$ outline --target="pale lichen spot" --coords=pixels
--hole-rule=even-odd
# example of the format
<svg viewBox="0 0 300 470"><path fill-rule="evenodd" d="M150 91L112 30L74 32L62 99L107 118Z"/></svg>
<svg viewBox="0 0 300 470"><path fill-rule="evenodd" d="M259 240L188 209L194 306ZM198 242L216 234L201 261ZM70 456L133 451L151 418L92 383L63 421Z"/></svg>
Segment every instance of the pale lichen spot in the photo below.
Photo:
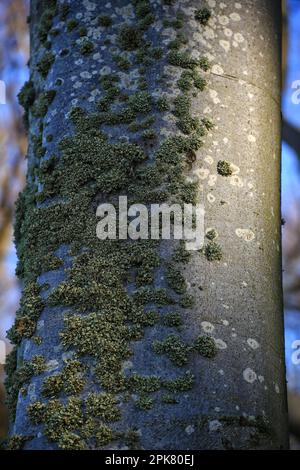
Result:
<svg viewBox="0 0 300 470"><path fill-rule="evenodd" d="M214 195L210 193L207 195L207 199L209 203L210 202L211 204L215 202L216 199Z"/></svg>
<svg viewBox="0 0 300 470"><path fill-rule="evenodd" d="M209 175L209 171L208 169L200 168L202 169L198 169L194 171L194 174L197 175L200 180L202 180L206 179Z"/></svg>
<svg viewBox="0 0 300 470"><path fill-rule="evenodd" d="M209 52L207 52L206 55L207 59L211 62L215 60L215 56Z"/></svg>
<svg viewBox="0 0 300 470"><path fill-rule="evenodd" d="M91 2L88 0L83 0L83 5L86 9L86 10L90 11L94 11L96 8L96 3L92 2Z"/></svg>
<svg viewBox="0 0 300 470"><path fill-rule="evenodd" d="M241 19L240 15L239 14L234 12L235 13L231 13L230 16L230 18L234 21L240 21Z"/></svg>
<svg viewBox="0 0 300 470"><path fill-rule="evenodd" d="M49 360L46 364L46 369L47 371L51 371L56 370L59 366L59 362L57 360L53 359L54 360Z"/></svg>
<svg viewBox="0 0 300 470"><path fill-rule="evenodd" d="M217 175L214 175L210 174L208 180L208 185L211 187L215 185L217 180Z"/></svg>
<svg viewBox="0 0 300 470"><path fill-rule="evenodd" d="M236 165L232 163L230 164L231 166L232 175L236 175L240 173L240 168Z"/></svg>
<svg viewBox="0 0 300 470"><path fill-rule="evenodd" d="M275 391L278 395L280 392L280 390L278 384L275 384Z"/></svg>
<svg viewBox="0 0 300 470"><path fill-rule="evenodd" d="M102 74L102 76L105 75L109 75L111 72L111 68L109 66L105 66L101 68L99 72L101 76Z"/></svg>
<svg viewBox="0 0 300 470"><path fill-rule="evenodd" d="M219 42L220 46L224 49L226 53L228 53L230 49L230 45L229 41L224 40L220 40Z"/></svg>
<svg viewBox="0 0 300 470"><path fill-rule="evenodd" d="M209 114L212 113L212 109L208 106L204 109L203 113L205 114Z"/></svg>
<svg viewBox="0 0 300 470"><path fill-rule="evenodd" d="M45 324L45 321L43 320L39 320L37 323L37 325L36 330L39 331L43 329Z"/></svg>
<svg viewBox="0 0 300 470"><path fill-rule="evenodd" d="M212 73L219 75L223 75L224 74L224 70L223 69L220 65L216 64L214 66L213 64L212 70L211 68Z"/></svg>
<svg viewBox="0 0 300 470"><path fill-rule="evenodd" d="M235 3L235 8L237 9L241 9L242 7L243 6L239 3Z"/></svg>
<svg viewBox="0 0 300 470"><path fill-rule="evenodd" d="M259 344L256 340L252 338L248 338L247 340L247 344L253 349L255 350L255 349L259 348Z"/></svg>
<svg viewBox="0 0 300 470"><path fill-rule="evenodd" d="M213 158L210 156L206 156L204 160L204 161L210 165L212 165L214 162Z"/></svg>
<svg viewBox="0 0 300 470"><path fill-rule="evenodd" d="M239 186L237 187L241 188L245 185L244 184L242 180L238 175L234 174L230 177L230 184L233 186Z"/></svg>
<svg viewBox="0 0 300 470"><path fill-rule="evenodd" d="M244 42L244 38L242 34L241 33L238 33L234 34L234 36L235 42L236 40L239 44L240 43Z"/></svg>
<svg viewBox="0 0 300 470"><path fill-rule="evenodd" d="M221 102L219 98L218 97L218 92L215 90L210 89L209 92L211 98L214 104L216 104L216 105L220 103Z"/></svg>
<svg viewBox="0 0 300 470"><path fill-rule="evenodd" d="M215 38L215 34L212 28L206 27L204 33L203 31L203 36L207 39L213 39Z"/></svg>
<svg viewBox="0 0 300 470"><path fill-rule="evenodd" d="M81 78L88 79L89 79L93 76L92 75L91 73L87 71L84 71L80 73Z"/></svg>
<svg viewBox="0 0 300 470"><path fill-rule="evenodd" d="M121 16L125 19L133 19L134 17L134 10L132 5L130 4L127 5L121 8L116 8L116 13Z"/></svg>
<svg viewBox="0 0 300 470"><path fill-rule="evenodd" d="M250 368L246 368L243 372L243 377L245 381L252 384L253 383L257 380L257 374Z"/></svg>
<svg viewBox="0 0 300 470"><path fill-rule="evenodd" d="M208 0L208 6L212 8L215 8L216 4L216 0Z"/></svg>
<svg viewBox="0 0 300 470"><path fill-rule="evenodd" d="M133 365L132 361L126 360L128 361L124 361L122 365L122 370L124 371L129 370L133 368Z"/></svg>
<svg viewBox="0 0 300 470"><path fill-rule="evenodd" d="M164 36L167 36L167 39L163 41L165 44L169 44L172 40L175 40L176 36L176 32L171 28L167 28L163 30L161 34Z"/></svg>
<svg viewBox="0 0 300 470"><path fill-rule="evenodd" d="M28 389L27 390L30 401L32 401L36 400L37 394L36 396L35 389L36 391L36 387L35 383L31 383L28 387Z"/></svg>
<svg viewBox="0 0 300 470"><path fill-rule="evenodd" d="M101 60L101 56L99 52L92 55L93 59L94 60L99 61L100 58Z"/></svg>
<svg viewBox="0 0 300 470"><path fill-rule="evenodd" d="M222 423L218 420L213 420L209 422L209 430L210 432L214 432L220 430L222 427Z"/></svg>
<svg viewBox="0 0 300 470"><path fill-rule="evenodd" d="M203 321L202 323L201 321L201 326L203 330L207 333L211 333L213 332L215 328L213 324L209 322L205 321Z"/></svg>
<svg viewBox="0 0 300 470"><path fill-rule="evenodd" d="M234 34L233 33L231 29L227 28L225 28L224 31L225 36L230 37Z"/></svg>
<svg viewBox="0 0 300 470"><path fill-rule="evenodd" d="M224 26L228 24L229 23L229 19L228 17L224 15L219 15L221 16L218 16L219 23Z"/></svg>
<svg viewBox="0 0 300 470"><path fill-rule="evenodd" d="M249 229L247 229L237 228L235 231L236 235L240 238L247 242L250 242L254 240L255 239L255 235L253 231Z"/></svg>
<svg viewBox="0 0 300 470"><path fill-rule="evenodd" d="M186 434L191 435L193 432L194 434L195 429L193 425L188 425L185 429Z"/></svg>
<svg viewBox="0 0 300 470"><path fill-rule="evenodd" d="M217 348L221 350L227 349L227 345L223 340L218 338L219 339L214 339L215 343Z"/></svg>

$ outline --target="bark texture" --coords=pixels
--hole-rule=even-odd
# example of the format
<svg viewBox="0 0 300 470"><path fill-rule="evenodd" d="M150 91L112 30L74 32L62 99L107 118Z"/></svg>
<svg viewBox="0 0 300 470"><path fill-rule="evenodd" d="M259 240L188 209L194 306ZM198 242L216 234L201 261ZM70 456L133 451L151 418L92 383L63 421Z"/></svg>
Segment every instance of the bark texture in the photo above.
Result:
<svg viewBox="0 0 300 470"><path fill-rule="evenodd" d="M24 282L23 300L10 336L19 346L8 362L9 375L7 387L12 410L16 408L10 447L23 446L27 449L141 448L148 449L279 449L287 446L281 281L280 207L280 1L254 0L217 2L192 0L94 2L90 0L48 3L31 0L31 79L20 93L29 123L28 182L17 208L16 237L20 262L18 271ZM203 251L188 253L182 244L167 242L100 242L96 237L96 209L98 202L112 202L125 193L131 202L202 202L205 207L206 242Z"/></svg>

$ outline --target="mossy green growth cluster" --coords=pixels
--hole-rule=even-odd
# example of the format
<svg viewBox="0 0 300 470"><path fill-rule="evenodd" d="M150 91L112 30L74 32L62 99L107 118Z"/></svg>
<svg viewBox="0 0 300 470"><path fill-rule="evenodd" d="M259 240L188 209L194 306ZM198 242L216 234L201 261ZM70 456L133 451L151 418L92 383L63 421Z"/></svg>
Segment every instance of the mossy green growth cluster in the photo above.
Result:
<svg viewBox="0 0 300 470"><path fill-rule="evenodd" d="M183 28L185 16L182 11L177 11L175 19L164 19L163 22L163 26L166 28L172 27L177 30Z"/></svg>
<svg viewBox="0 0 300 470"><path fill-rule="evenodd" d="M217 233L215 229L210 229L210 230L206 232L206 238L210 240L211 241L212 241L217 238Z"/></svg>
<svg viewBox="0 0 300 470"><path fill-rule="evenodd" d="M38 375L44 372L46 367L44 358L41 356L33 356L30 361L24 361L17 369L17 352L16 348L8 355L5 367L5 369L7 376L5 383L6 390L7 396L7 404L10 412L12 416L14 416L17 402L18 395L20 390L24 393L26 393L26 389L25 387L30 381L33 376Z"/></svg>
<svg viewBox="0 0 300 470"><path fill-rule="evenodd" d="M187 250L185 246L185 242L182 240L181 239L178 245L175 249L172 256L172 259L174 262L186 264L191 260L191 252Z"/></svg>
<svg viewBox="0 0 300 470"><path fill-rule="evenodd" d="M30 108L33 104L35 100L36 94L33 81L31 79L27 81L26 81L20 91L18 95L19 102L23 107L27 114Z"/></svg>
<svg viewBox="0 0 300 470"><path fill-rule="evenodd" d="M190 134L194 132L201 136L205 134L203 127L199 118L191 116L191 98L184 94L180 95L174 100L175 108L174 112L175 116L179 118L177 122L177 127L185 134Z"/></svg>
<svg viewBox="0 0 300 470"><path fill-rule="evenodd" d="M36 117L44 117L46 114L48 110L48 106L51 104L54 99L56 95L56 91L54 90L50 90L40 93L40 94L36 100L32 110L33 115Z"/></svg>
<svg viewBox="0 0 300 470"><path fill-rule="evenodd" d="M217 164L217 172L222 176L227 177L232 175L232 169L230 163L224 160L220 160Z"/></svg>
<svg viewBox="0 0 300 470"><path fill-rule="evenodd" d="M153 344L153 348L157 354L164 354L176 365L180 367L186 364L188 360L190 353L195 352L206 358L212 358L216 355L217 351L216 347L215 342L212 337L206 336L200 336L195 340L193 344L189 345L184 342L177 334L171 334L166 337L164 341L155 341Z"/></svg>
<svg viewBox="0 0 300 470"><path fill-rule="evenodd" d="M202 92L207 84L207 83L205 79L201 77L199 73L198 72L194 70L190 71L191 70L187 70L183 71L180 78L177 82L179 89L184 92L189 91L193 89L193 86L200 90Z"/></svg>
<svg viewBox="0 0 300 470"><path fill-rule="evenodd" d="M180 327L183 323L183 321L181 315L177 312L168 312L170 313L166 313L163 318L163 324L170 327Z"/></svg>
<svg viewBox="0 0 300 470"><path fill-rule="evenodd" d="M99 26L106 27L110 27L112 25L112 21L111 17L110 17L106 15L101 15L97 18L97 22Z"/></svg>
<svg viewBox="0 0 300 470"><path fill-rule="evenodd" d="M53 397L57 396L62 392L68 395L74 395L79 394L83 389L85 385L85 381L83 378L83 374L84 368L82 363L77 360L72 360L70 359L66 361L61 373L60 373L46 377L43 381L42 390L42 394L46 397Z"/></svg>
<svg viewBox="0 0 300 470"><path fill-rule="evenodd" d="M137 400L136 403L137 408L141 409L142 410L150 410L153 406L153 400L151 397L142 394Z"/></svg>
<svg viewBox="0 0 300 470"><path fill-rule="evenodd" d="M163 389L173 394L171 395L165 395L173 398L169 401L162 399L162 403L174 404L178 403L178 393L190 390L194 384L194 376L188 371L172 380L165 380L158 376L143 376L135 373L129 376L126 381L127 386L130 391L139 394L135 404L138 409L146 411L151 409L155 405L157 398L156 392L158 392Z"/></svg>
<svg viewBox="0 0 300 470"><path fill-rule="evenodd" d="M190 347L186 345L178 335L172 334L168 336L164 341L154 341L153 346L154 351L158 354L166 354L169 359L176 365L181 366L185 365L188 361L188 354L190 350Z"/></svg>
<svg viewBox="0 0 300 470"><path fill-rule="evenodd" d="M56 7L57 1L55 0L51 0L47 2L47 7L43 12L40 21L39 29L38 34L40 40L43 46L47 43L47 37L52 25L53 19L56 13Z"/></svg>
<svg viewBox="0 0 300 470"><path fill-rule="evenodd" d="M176 293L180 294L184 294L186 291L186 282L184 278L179 269L178 269L172 264L170 264L167 269L166 279L167 279L169 285Z"/></svg>
<svg viewBox="0 0 300 470"><path fill-rule="evenodd" d="M94 50L94 46L93 42L84 37L82 43L81 41L80 49L80 53L83 55L87 55L91 54Z"/></svg>
<svg viewBox="0 0 300 470"><path fill-rule="evenodd" d="M189 53L185 51L171 50L168 55L168 61L170 65L177 66L185 69L189 69L193 70L199 67L206 72L210 66L208 59L204 57L199 59L192 57Z"/></svg>
<svg viewBox="0 0 300 470"><path fill-rule="evenodd" d="M162 96L157 99L155 104L158 111L162 112L167 111L169 111L170 107L169 102L168 104L168 99L166 97Z"/></svg>
<svg viewBox="0 0 300 470"><path fill-rule="evenodd" d="M4 446L3 446L5 450L22 450L27 441L32 439L32 436L26 436L17 434L13 434L12 436L7 439L4 443Z"/></svg>
<svg viewBox="0 0 300 470"><path fill-rule="evenodd" d="M78 25L79 24L77 19L75 18L70 19L67 23L67 31L70 32L74 30Z"/></svg>
<svg viewBox="0 0 300 470"><path fill-rule="evenodd" d="M137 49L142 45L142 36L141 31L135 26L129 25L125 25L121 27L118 38L118 42L120 46L123 50L130 51Z"/></svg>
<svg viewBox="0 0 300 470"><path fill-rule="evenodd" d="M213 241L211 241L205 246L204 251L206 257L208 261L221 261L222 257L222 250L220 245Z"/></svg>
<svg viewBox="0 0 300 470"><path fill-rule="evenodd" d="M53 64L55 60L55 57L52 52L48 51L47 52L46 51L38 62L37 63L37 67L36 65L37 70L41 75L44 78L46 78L50 69Z"/></svg>
<svg viewBox="0 0 300 470"><path fill-rule="evenodd" d="M65 21L70 11L70 5L67 3L62 3L59 7L59 16L60 20Z"/></svg>
<svg viewBox="0 0 300 470"><path fill-rule="evenodd" d="M205 26L208 22L211 17L211 11L206 7L202 8L195 11L195 19Z"/></svg>
<svg viewBox="0 0 300 470"><path fill-rule="evenodd" d="M22 338L29 338L33 336L36 327L36 323L39 318L42 311L45 305L44 301L40 298L40 287L34 282L28 282L25 286L23 290L21 299L20 306L16 314L16 319L14 324L10 330L8 331L7 336L13 343L18 344L21 342Z"/></svg>
<svg viewBox="0 0 300 470"><path fill-rule="evenodd" d="M217 353L217 348L214 339L208 336L199 336L196 340L194 344L194 349L202 356L208 358L214 358Z"/></svg>
<svg viewBox="0 0 300 470"><path fill-rule="evenodd" d="M73 396L63 403L56 399L52 399L45 403L38 401L29 404L27 408L27 413L31 421L35 424L43 424L45 434L49 440L57 443L60 449L65 450L71 449L76 450L91 449L102 447L118 436L108 424L120 419L120 412L116 398L111 394L91 392L83 399Z"/></svg>

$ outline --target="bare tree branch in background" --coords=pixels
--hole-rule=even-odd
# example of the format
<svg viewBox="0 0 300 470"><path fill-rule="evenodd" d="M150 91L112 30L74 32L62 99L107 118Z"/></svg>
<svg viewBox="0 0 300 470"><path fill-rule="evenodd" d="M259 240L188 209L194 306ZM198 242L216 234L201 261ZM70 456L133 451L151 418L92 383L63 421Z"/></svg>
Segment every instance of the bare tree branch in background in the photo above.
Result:
<svg viewBox="0 0 300 470"><path fill-rule="evenodd" d="M299 244L300 232L299 211L300 213L299 201L290 208L289 217L286 223L284 233L283 254L284 276L285 307L287 309L299 310L300 306L300 275L299 271L300 259Z"/></svg>
<svg viewBox="0 0 300 470"><path fill-rule="evenodd" d="M297 154L298 158L300 158L300 129L297 128L290 123L285 119L283 120L282 133L282 138Z"/></svg>

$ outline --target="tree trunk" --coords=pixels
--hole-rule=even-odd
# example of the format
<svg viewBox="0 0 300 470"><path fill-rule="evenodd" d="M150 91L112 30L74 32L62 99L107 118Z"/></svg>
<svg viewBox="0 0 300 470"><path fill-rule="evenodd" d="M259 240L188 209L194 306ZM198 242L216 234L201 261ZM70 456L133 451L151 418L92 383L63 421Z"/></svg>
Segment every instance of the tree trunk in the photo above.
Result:
<svg viewBox="0 0 300 470"><path fill-rule="evenodd" d="M285 375L283 350L280 221L280 1L254 0L203 3L198 0L117 0L113 2L74 1L67 3L31 0L31 79L19 94L29 123L28 179L25 190L18 200L15 234L19 259L18 273L24 282L22 303L9 337L17 344L17 362L12 354L7 365L9 372L7 386L11 408L16 410L10 446L23 446L27 449L141 448L148 449L275 449L287 447ZM188 251L177 241L134 240L99 240L96 236L96 208L102 201L117 204L119 195L126 195L130 203L202 203L205 208L205 245L201 251Z"/></svg>

